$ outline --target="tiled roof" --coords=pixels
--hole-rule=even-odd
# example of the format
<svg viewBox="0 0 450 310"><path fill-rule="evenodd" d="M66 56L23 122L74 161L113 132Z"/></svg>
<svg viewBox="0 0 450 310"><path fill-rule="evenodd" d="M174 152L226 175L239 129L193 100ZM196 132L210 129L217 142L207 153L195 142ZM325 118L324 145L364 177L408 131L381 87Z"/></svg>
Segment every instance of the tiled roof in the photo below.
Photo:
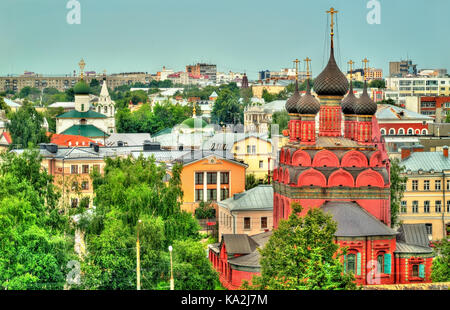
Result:
<svg viewBox="0 0 450 310"><path fill-rule="evenodd" d="M393 105L383 104L379 104L378 109L375 115L377 119L382 121L385 120L419 120L428 121L426 120L432 121L434 118L421 114L399 107Z"/></svg>
<svg viewBox="0 0 450 310"><path fill-rule="evenodd" d="M51 141L50 142L58 145L59 146L89 146L91 142L92 143L96 143L95 141L86 137L77 135L55 134L54 133L51 137Z"/></svg>
<svg viewBox="0 0 450 310"><path fill-rule="evenodd" d="M387 226L365 210L357 204L352 202L327 202L320 207L323 211L332 215L333 220L337 222L337 230L335 234L338 237L374 236L380 236L395 235L398 233Z"/></svg>
<svg viewBox="0 0 450 310"><path fill-rule="evenodd" d="M429 247L429 241L427 230L425 224L401 224L399 230L398 228L399 234L397 239L406 243L409 245L413 245L425 247Z"/></svg>
<svg viewBox="0 0 450 310"><path fill-rule="evenodd" d="M219 202L219 206L220 205L232 211L244 211L242 210L250 211L273 210L273 187L270 185L260 185L249 190L239 194L235 194L235 196Z"/></svg>
<svg viewBox="0 0 450 310"><path fill-rule="evenodd" d="M440 172L444 170L450 169L450 158L444 156L442 152L413 152L407 159L403 160L400 164L404 166L406 170L417 171L421 169L424 171L428 171L433 170L436 172Z"/></svg>
<svg viewBox="0 0 450 310"><path fill-rule="evenodd" d="M73 135L78 135L86 137L108 137L108 134L107 134L95 126L93 125L74 125L62 132L62 134Z"/></svg>
<svg viewBox="0 0 450 310"><path fill-rule="evenodd" d="M92 110L89 110L85 112L80 112L76 110L73 110L69 111L60 115L56 116L56 118L107 118L107 116L103 114L96 112Z"/></svg>

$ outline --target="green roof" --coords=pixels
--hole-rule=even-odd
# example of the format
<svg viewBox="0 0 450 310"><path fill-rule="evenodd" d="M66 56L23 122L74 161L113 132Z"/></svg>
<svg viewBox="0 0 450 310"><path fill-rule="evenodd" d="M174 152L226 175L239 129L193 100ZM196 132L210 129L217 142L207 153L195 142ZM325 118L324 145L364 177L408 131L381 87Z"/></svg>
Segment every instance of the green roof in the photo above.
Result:
<svg viewBox="0 0 450 310"><path fill-rule="evenodd" d="M85 112L81 112L76 110L72 110L70 111L69 111L60 115L56 116L56 118L107 118L107 116L103 114L90 110L89 110Z"/></svg>
<svg viewBox="0 0 450 310"><path fill-rule="evenodd" d="M79 135L85 137L98 137L109 136L109 135L93 125L74 125L62 132L61 133L61 134L74 135Z"/></svg>
<svg viewBox="0 0 450 310"><path fill-rule="evenodd" d="M83 80L80 80L79 82L75 84L74 89L74 94L81 95L87 95L90 93L90 89L89 85Z"/></svg>
<svg viewBox="0 0 450 310"><path fill-rule="evenodd" d="M156 133L152 135L152 137L156 137L158 136L172 133L172 128L166 128L162 130L161 130Z"/></svg>
<svg viewBox="0 0 450 310"><path fill-rule="evenodd" d="M240 194L236 194L232 197L222 201L218 204L232 211L256 211L273 210L273 189L271 185L260 185Z"/></svg>
<svg viewBox="0 0 450 310"><path fill-rule="evenodd" d="M436 172L440 172L450 169L450 157L445 157L442 152L414 152L406 159L399 164L404 166L406 171L409 170L416 172L420 169L427 172L433 170Z"/></svg>
<svg viewBox="0 0 450 310"><path fill-rule="evenodd" d="M190 128L194 128L195 120L197 120L193 118L189 118L182 122L181 124L188 126ZM198 118L196 119L200 120L201 126L203 128L207 126L209 124L201 118Z"/></svg>

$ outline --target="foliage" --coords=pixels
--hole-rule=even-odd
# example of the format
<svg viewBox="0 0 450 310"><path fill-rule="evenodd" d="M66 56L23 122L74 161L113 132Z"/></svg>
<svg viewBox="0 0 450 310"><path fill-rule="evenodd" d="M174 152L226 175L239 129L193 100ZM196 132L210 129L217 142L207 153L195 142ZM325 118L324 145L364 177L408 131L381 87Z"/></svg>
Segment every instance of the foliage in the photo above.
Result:
<svg viewBox="0 0 450 310"><path fill-rule="evenodd" d="M386 88L385 81L386 80L373 80L367 85L372 88L384 89Z"/></svg>
<svg viewBox="0 0 450 310"><path fill-rule="evenodd" d="M256 174L250 173L252 174L246 174L245 185L245 189L248 190L249 190L261 184L268 184L268 179L266 178L263 180L262 181L257 179L255 175Z"/></svg>
<svg viewBox="0 0 450 310"><path fill-rule="evenodd" d="M360 81L353 81L352 84L353 84L353 88L363 88L364 86L364 82Z"/></svg>
<svg viewBox="0 0 450 310"><path fill-rule="evenodd" d="M41 91L37 88L28 86L26 86L22 88L18 94L19 99L20 98L24 98L28 99L32 101L36 101L40 96L41 95Z"/></svg>
<svg viewBox="0 0 450 310"><path fill-rule="evenodd" d="M390 202L391 212L391 226L396 226L398 223L398 215L400 210L400 206L407 180L407 176L404 174L405 170L405 167L401 165L399 159L395 158L396 159L391 160L390 173L390 184L391 182L390 190L391 204Z"/></svg>
<svg viewBox="0 0 450 310"><path fill-rule="evenodd" d="M214 218L216 217L216 213L215 208L210 204L212 203L208 202L201 201L195 211L195 217L198 219L209 219Z"/></svg>
<svg viewBox="0 0 450 310"><path fill-rule="evenodd" d="M2 155L0 170L0 289L24 290L29 289L63 289L65 282L66 267L69 259L73 258L73 244L63 233L66 228L67 219L56 210L57 195L53 186L51 176L40 169L40 159L36 152L27 150L21 155L6 153Z"/></svg>
<svg viewBox="0 0 450 310"><path fill-rule="evenodd" d="M199 250L199 225L191 214L181 211L182 192L180 175L182 167L179 163L173 166L170 181L165 183L166 167L156 163L153 157L145 160L142 155L138 159L128 158L107 159L103 175L98 171L94 171L91 176L93 180L96 210L86 230L87 255L82 265L83 276L81 288L92 289L134 289L136 285L136 236L139 228L141 268L141 284L143 289L165 288L170 276L170 261L167 249L170 244L174 246L174 264L175 282L184 287L199 289L213 288L209 278L215 276L204 254L206 250ZM180 255L182 258L178 263L176 255Z"/></svg>
<svg viewBox="0 0 450 310"><path fill-rule="evenodd" d="M387 98L389 99L383 99L383 100L378 103L380 104L384 104L395 105L399 105L391 98Z"/></svg>
<svg viewBox="0 0 450 310"><path fill-rule="evenodd" d="M274 230L272 235L262 250L259 250L261 254L261 276L254 277L252 281L255 288L260 289L287 290L327 290L356 289L353 273L344 273L344 267L341 261L343 254L339 250L339 246L334 242L337 225L331 217L318 208L308 210L305 218L299 215L302 209L298 204L292 204L293 211L288 220L281 220L278 229Z"/></svg>
<svg viewBox="0 0 450 310"><path fill-rule="evenodd" d="M287 111L279 111L272 114L272 122L269 127L269 133L273 132L271 130L272 123L273 124L278 124L278 129L279 127L278 133L281 134L283 130L287 129L288 128L288 124L290 119L289 114Z"/></svg>
<svg viewBox="0 0 450 310"><path fill-rule="evenodd" d="M219 92L218 97L213 106L211 114L212 122L219 124L223 123L226 124L234 124L243 123L243 105L239 104L239 97L238 93L228 88L225 88Z"/></svg>
<svg viewBox="0 0 450 310"><path fill-rule="evenodd" d="M431 275L432 282L446 282L450 281L450 242L446 237L440 241L435 242L435 246L434 250L435 254L435 258L433 260Z"/></svg>
<svg viewBox="0 0 450 310"><path fill-rule="evenodd" d="M26 148L30 145L37 145L44 142L49 142L49 139L46 135L46 131L42 126L44 121L41 113L37 112L35 108L29 103L26 100L23 105L19 108L17 112L12 114L10 117L10 122L7 126L7 130L10 132L12 140L12 145L19 145L23 148Z"/></svg>

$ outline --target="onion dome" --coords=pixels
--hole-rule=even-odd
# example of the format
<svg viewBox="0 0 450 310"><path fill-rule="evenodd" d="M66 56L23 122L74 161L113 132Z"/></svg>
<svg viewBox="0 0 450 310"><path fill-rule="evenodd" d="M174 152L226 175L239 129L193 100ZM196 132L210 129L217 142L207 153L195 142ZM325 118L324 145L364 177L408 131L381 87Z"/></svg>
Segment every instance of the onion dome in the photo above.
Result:
<svg viewBox="0 0 450 310"><path fill-rule="evenodd" d="M334 50L333 45L330 50L330 56L329 61L327 65L323 71L318 75L314 81L314 89L316 93L320 96L344 96L347 92L349 88L347 79L345 75L341 72L335 60L334 55Z"/></svg>
<svg viewBox="0 0 450 310"><path fill-rule="evenodd" d="M307 87L306 94L302 96L298 102L297 107L298 113L301 114L305 114L314 115L318 113L320 109L320 104L318 100L311 94L311 92L309 84L309 80L308 78L306 85L307 83Z"/></svg>
<svg viewBox="0 0 450 310"><path fill-rule="evenodd" d="M350 80L350 87L349 92L345 98L341 101L341 105L342 111L344 114L350 115L355 114L354 108L358 100L355 95L354 95L352 82Z"/></svg>
<svg viewBox="0 0 450 310"><path fill-rule="evenodd" d="M376 113L377 109L377 105L369 96L367 90L367 82L365 81L364 85L364 89L362 94L358 100L357 101L354 107L355 114L362 115L373 115Z"/></svg>
<svg viewBox="0 0 450 310"><path fill-rule="evenodd" d="M88 84L82 79L77 83L75 84L74 89L74 94L79 95L88 95L90 92L90 88Z"/></svg>
<svg viewBox="0 0 450 310"><path fill-rule="evenodd" d="M295 90L293 94L286 102L285 107L288 113L298 113L297 108L297 104L301 96L298 90L298 82L296 79L295 86Z"/></svg>

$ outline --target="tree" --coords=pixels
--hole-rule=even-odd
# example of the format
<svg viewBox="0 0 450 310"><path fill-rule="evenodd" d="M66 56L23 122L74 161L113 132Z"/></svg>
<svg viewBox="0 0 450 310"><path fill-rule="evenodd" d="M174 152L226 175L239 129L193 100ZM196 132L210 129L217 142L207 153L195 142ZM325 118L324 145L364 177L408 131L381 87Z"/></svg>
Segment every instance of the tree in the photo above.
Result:
<svg viewBox="0 0 450 310"><path fill-rule="evenodd" d="M369 83L369 87L373 88L384 89L386 88L385 81L386 80L373 80Z"/></svg>
<svg viewBox="0 0 450 310"><path fill-rule="evenodd" d="M259 183L255 176L255 174L251 173L253 174L247 174L245 180L245 189L248 190L249 190L259 185Z"/></svg>
<svg viewBox="0 0 450 310"><path fill-rule="evenodd" d="M404 174L405 170L405 167L401 165L399 160L396 158L391 160L390 173L390 184L391 182L390 190L391 204L390 202L391 212L391 226L396 226L398 223L398 216L400 208L401 201L403 197L403 192L404 194L407 178L408 177Z"/></svg>
<svg viewBox="0 0 450 310"><path fill-rule="evenodd" d="M186 255L175 270L179 270L177 281L184 287L199 289L211 289L215 287L208 281L200 281L200 277L215 278L214 273L204 254L206 249L199 250L199 225L191 214L181 211L182 192L180 175L182 167L179 163L172 167L170 180L166 182L166 167L155 162L154 157L146 159L142 156L137 159L127 158L107 159L103 176L97 171L92 172L96 210L86 229L87 255L81 267L83 273L81 289L134 289L136 285L136 236L139 228L142 284L143 289L155 289L168 282L170 275L170 262L167 249L169 245L173 245L175 258L183 252L176 247L181 244L188 244L193 253ZM193 255L195 260L185 257Z"/></svg>
<svg viewBox="0 0 450 310"><path fill-rule="evenodd" d="M279 111L272 114L272 122L269 127L269 133L271 133L271 128L272 124L278 124L279 132L279 134L281 134L283 130L287 129L290 118L289 113L286 111Z"/></svg>
<svg viewBox="0 0 450 310"><path fill-rule="evenodd" d="M243 105L239 105L239 95L235 92L234 92L232 87L223 89L219 92L218 97L214 104L212 111L212 121L218 124L222 123L227 124L234 124L243 123Z"/></svg>
<svg viewBox="0 0 450 310"><path fill-rule="evenodd" d="M25 101L23 105L19 108L17 112L11 115L10 122L7 126L8 131L10 132L13 143L12 144L26 149L30 144L36 146L40 143L50 142L48 137L47 137L45 129L42 126L44 122L43 115L37 111L29 102Z"/></svg>
<svg viewBox="0 0 450 310"><path fill-rule="evenodd" d="M20 91L18 95L21 98L25 98L29 99L33 101L37 100L41 94L41 92L39 89L32 87L28 86L24 86Z"/></svg>
<svg viewBox="0 0 450 310"><path fill-rule="evenodd" d="M198 219L208 219L215 218L216 216L215 208L211 205L211 202L207 202L201 201L195 211L195 217Z"/></svg>
<svg viewBox="0 0 450 310"><path fill-rule="evenodd" d="M445 238L437 242L435 242L435 246L434 250L435 254L435 258L433 260L431 275L432 282L446 282L450 281L450 244L449 239Z"/></svg>
<svg viewBox="0 0 450 310"><path fill-rule="evenodd" d="M73 252L73 244L64 232L66 231L68 222L66 217L58 212L56 205L59 196L52 183L52 177L40 167L41 160L36 151L26 150L21 156L14 153L6 153L2 155L0 169L0 289L24 290L29 289L63 289L67 272L67 262L71 259L75 258Z"/></svg>
<svg viewBox="0 0 450 310"><path fill-rule="evenodd" d="M308 210L305 218L299 215L302 209L299 205L294 203L292 207L293 211L288 220L281 220L279 227L275 230L263 249L259 250L261 254L261 276L254 277L252 282L255 288L260 289L289 290L325 290L356 289L353 273L345 273L341 260L343 253L339 251L339 246L334 242L337 225L332 219L331 215L326 214L318 208Z"/></svg>

